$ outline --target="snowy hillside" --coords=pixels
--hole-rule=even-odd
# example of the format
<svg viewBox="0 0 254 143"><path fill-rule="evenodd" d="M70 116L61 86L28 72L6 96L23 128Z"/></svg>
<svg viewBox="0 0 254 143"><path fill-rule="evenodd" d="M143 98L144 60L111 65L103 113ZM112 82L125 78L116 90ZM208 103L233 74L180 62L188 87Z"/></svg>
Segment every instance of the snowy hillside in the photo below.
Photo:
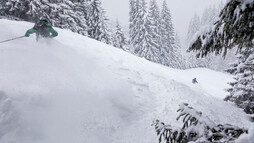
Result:
<svg viewBox="0 0 254 143"><path fill-rule="evenodd" d="M59 36L53 40L36 42L35 35L25 38L5 43L0 44L0 142L3 143L157 143L157 137L153 127L151 125L154 119L159 119L167 123L178 124L176 120L178 105L183 102L187 102L191 106L200 111L216 123L228 123L241 127L249 127L251 123L247 120L247 115L234 105L223 101L223 98L228 94L223 90L228 87L227 82L232 81L232 77L226 74L205 69L178 70L169 68L158 64L152 63L144 59L134 56L123 51L66 30L55 29L59 32ZM24 35L25 31L34 25L30 23L4 20L0 20L0 40L3 40ZM198 80L199 84L192 84L191 81L195 76Z"/></svg>

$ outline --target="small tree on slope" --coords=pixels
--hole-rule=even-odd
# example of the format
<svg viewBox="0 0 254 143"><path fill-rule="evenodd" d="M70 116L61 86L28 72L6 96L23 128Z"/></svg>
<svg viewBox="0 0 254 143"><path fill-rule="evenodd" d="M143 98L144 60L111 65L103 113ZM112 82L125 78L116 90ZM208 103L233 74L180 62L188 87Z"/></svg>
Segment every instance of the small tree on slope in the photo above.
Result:
<svg viewBox="0 0 254 143"><path fill-rule="evenodd" d="M127 41L125 36L122 30L122 28L119 23L118 20L116 24L116 29L114 34L113 37L113 46L119 48L123 50L125 50L125 45L127 45Z"/></svg>

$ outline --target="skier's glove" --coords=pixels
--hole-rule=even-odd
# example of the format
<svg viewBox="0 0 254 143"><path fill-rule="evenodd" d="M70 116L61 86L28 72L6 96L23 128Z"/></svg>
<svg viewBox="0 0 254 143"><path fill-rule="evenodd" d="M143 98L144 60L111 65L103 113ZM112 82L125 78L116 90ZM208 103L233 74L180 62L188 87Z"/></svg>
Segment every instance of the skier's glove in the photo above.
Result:
<svg viewBox="0 0 254 143"><path fill-rule="evenodd" d="M30 35L29 34L25 34L25 37L29 37Z"/></svg>

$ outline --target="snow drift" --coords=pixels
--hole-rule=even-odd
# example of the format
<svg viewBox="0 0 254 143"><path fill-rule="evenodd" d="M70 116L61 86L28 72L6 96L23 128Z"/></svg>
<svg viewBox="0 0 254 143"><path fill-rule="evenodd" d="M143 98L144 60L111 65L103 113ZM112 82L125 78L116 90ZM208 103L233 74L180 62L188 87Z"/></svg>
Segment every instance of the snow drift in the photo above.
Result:
<svg viewBox="0 0 254 143"><path fill-rule="evenodd" d="M67 30L56 29L59 33L58 37L52 40L42 40L38 42L35 41L35 35L25 38L5 43L0 44L0 143L69 143L73 142L78 143L121 143L129 142L138 143L153 143L158 141L154 130L151 125L153 120L158 119L176 125L178 124L175 119L177 114L178 105L183 102L187 102L193 107L201 111L212 120L217 123L229 123L241 127L249 127L250 123L246 115L238 108L231 104L227 103L222 100L227 94L224 89L228 87L227 82L232 81L232 77L226 74L205 69L177 70L162 66L124 52L121 50L71 32ZM3 40L23 35L27 29L33 27L32 23L21 22L4 20L0 20L0 39ZM200 84L192 84L191 81L195 76Z"/></svg>

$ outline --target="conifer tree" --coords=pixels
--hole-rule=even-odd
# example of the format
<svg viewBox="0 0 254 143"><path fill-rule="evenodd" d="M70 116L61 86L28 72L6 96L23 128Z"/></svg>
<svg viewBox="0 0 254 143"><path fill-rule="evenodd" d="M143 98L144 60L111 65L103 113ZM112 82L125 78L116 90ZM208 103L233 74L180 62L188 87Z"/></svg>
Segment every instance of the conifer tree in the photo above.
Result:
<svg viewBox="0 0 254 143"><path fill-rule="evenodd" d="M201 22L198 17L198 20L197 18L198 16L196 15L191 19L188 30L187 39L188 43L193 42L191 41L193 38L197 38L193 35L196 33L199 34L201 30L208 28L214 25L215 23L219 18L219 14L222 9L223 3L219 3L221 4L216 7L214 6L209 6L209 7L205 9L202 15ZM200 58L196 58L196 54L194 53L190 53L189 55L190 67L206 67L214 70L218 70L222 71L229 67L229 61L234 60L235 60L234 55L234 51L229 51L228 54L228 56L224 57L222 56L208 55L205 57ZM196 28L195 24L192 23L197 23L197 20L199 24L199 28Z"/></svg>
<svg viewBox="0 0 254 143"><path fill-rule="evenodd" d="M126 38L122 30L122 28L117 20L116 24L116 28L113 38L113 46L121 49L125 50L125 46L127 43Z"/></svg>
<svg viewBox="0 0 254 143"><path fill-rule="evenodd" d="M108 30L107 28L105 12L101 6L101 1L99 0L92 0L89 4L87 8L86 20L88 28L88 30L87 32L89 37L95 39L99 41L102 41L106 43L110 43Z"/></svg>
<svg viewBox="0 0 254 143"><path fill-rule="evenodd" d="M151 30L150 31L154 41L159 48L161 45L161 20L160 11L158 6L156 0L151 0L150 3L149 11L149 15L148 15L149 17Z"/></svg>
<svg viewBox="0 0 254 143"><path fill-rule="evenodd" d="M28 11L26 13L26 17L24 17L24 20L32 22L34 21L38 21L40 19L40 15L42 15L43 9L41 8L42 2L40 1L30 1L28 4Z"/></svg>
<svg viewBox="0 0 254 143"><path fill-rule="evenodd" d="M132 42L134 49L134 54L135 54L140 57L144 57L146 59L154 62L159 63L159 59L158 55L159 53L159 49L156 48L158 47L156 44L153 36L152 29L151 25L150 20L152 20L148 13L145 0L136 0L135 5L137 11L134 14L134 24L135 22L134 29L133 33L134 32L132 40L134 40Z"/></svg>
<svg viewBox="0 0 254 143"><path fill-rule="evenodd" d="M147 17L146 4L145 0L136 0L135 3L135 7L136 11L134 11L135 13L133 14L134 20L134 24L136 25L133 25L134 27L132 42L133 45L135 50L134 49L134 54L135 54L141 57L145 57L147 51L146 46L147 31L146 27Z"/></svg>
<svg viewBox="0 0 254 143"><path fill-rule="evenodd" d="M253 31L254 27L254 20L253 13L254 1L242 0L243 1L235 0L230 0L221 12L220 17L214 26L198 36L196 40L191 43L189 50L194 50L198 51L197 56L205 56L209 53L213 52L216 54L220 54L222 51L224 56L226 55L227 49L231 49L236 46L240 50L247 47L253 47L254 45L253 43L254 35Z"/></svg>
<svg viewBox="0 0 254 143"><path fill-rule="evenodd" d="M162 60L160 56L161 46L161 33L160 35L161 29L161 25L160 12L157 4L155 0L151 0L150 3L150 5L147 16L146 27L148 33L147 37L148 41L147 42L148 46L147 47L149 50L150 51L146 53L150 56L148 57L153 57L153 58L149 60L152 60L153 62L162 63Z"/></svg>
<svg viewBox="0 0 254 143"><path fill-rule="evenodd" d="M254 112L254 50L251 48L245 48L245 50L241 51L238 55L238 62L232 65L232 67L226 71L228 72L234 75L235 75L235 82L228 83L231 85L231 86L232 87L227 90L230 94L225 98L226 101L230 101L235 103L235 104L241 108L243 108L245 112L249 114L253 114Z"/></svg>
<svg viewBox="0 0 254 143"><path fill-rule="evenodd" d="M136 38L135 32L136 34L135 29L136 22L135 19L135 13L137 13L136 0L130 0L129 6L130 10L129 15L130 19L129 17L129 29L130 41L130 45L133 46L134 46L135 36ZM134 51L134 47L132 47L133 52Z"/></svg>
<svg viewBox="0 0 254 143"><path fill-rule="evenodd" d="M25 16L26 11L28 4L28 0L4 0L6 1L2 1L1 4L0 14L3 16L5 16L11 18L20 18Z"/></svg>
<svg viewBox="0 0 254 143"><path fill-rule="evenodd" d="M143 32L140 29L141 26L140 25L142 20L144 20L144 18L145 14L142 14L141 11L142 6L141 1L142 0L130 0L130 28L129 26L130 30L130 42L133 47L134 51L134 54L138 54L135 52L137 52L136 48L140 40L140 32Z"/></svg>
<svg viewBox="0 0 254 143"><path fill-rule="evenodd" d="M162 59L163 59L162 64L170 66L173 64L171 63L170 63L174 58L174 51L173 47L175 43L174 34L174 30L171 15L170 10L168 9L166 1L164 0L163 3L161 15L161 40L163 44L162 47L161 51L161 55Z"/></svg>
<svg viewBox="0 0 254 143"><path fill-rule="evenodd" d="M102 20L103 18L102 27L103 35L101 40L100 41L110 45L113 45L113 32L109 25L109 21L108 23L109 20L106 15L106 13L104 9L102 9Z"/></svg>
<svg viewBox="0 0 254 143"><path fill-rule="evenodd" d="M76 21L78 27L80 27L77 31L77 33L87 36L87 32L88 28L86 21L87 10L88 4L87 0L79 0L77 4L76 2L73 8L72 7L73 12L77 14L75 21Z"/></svg>

